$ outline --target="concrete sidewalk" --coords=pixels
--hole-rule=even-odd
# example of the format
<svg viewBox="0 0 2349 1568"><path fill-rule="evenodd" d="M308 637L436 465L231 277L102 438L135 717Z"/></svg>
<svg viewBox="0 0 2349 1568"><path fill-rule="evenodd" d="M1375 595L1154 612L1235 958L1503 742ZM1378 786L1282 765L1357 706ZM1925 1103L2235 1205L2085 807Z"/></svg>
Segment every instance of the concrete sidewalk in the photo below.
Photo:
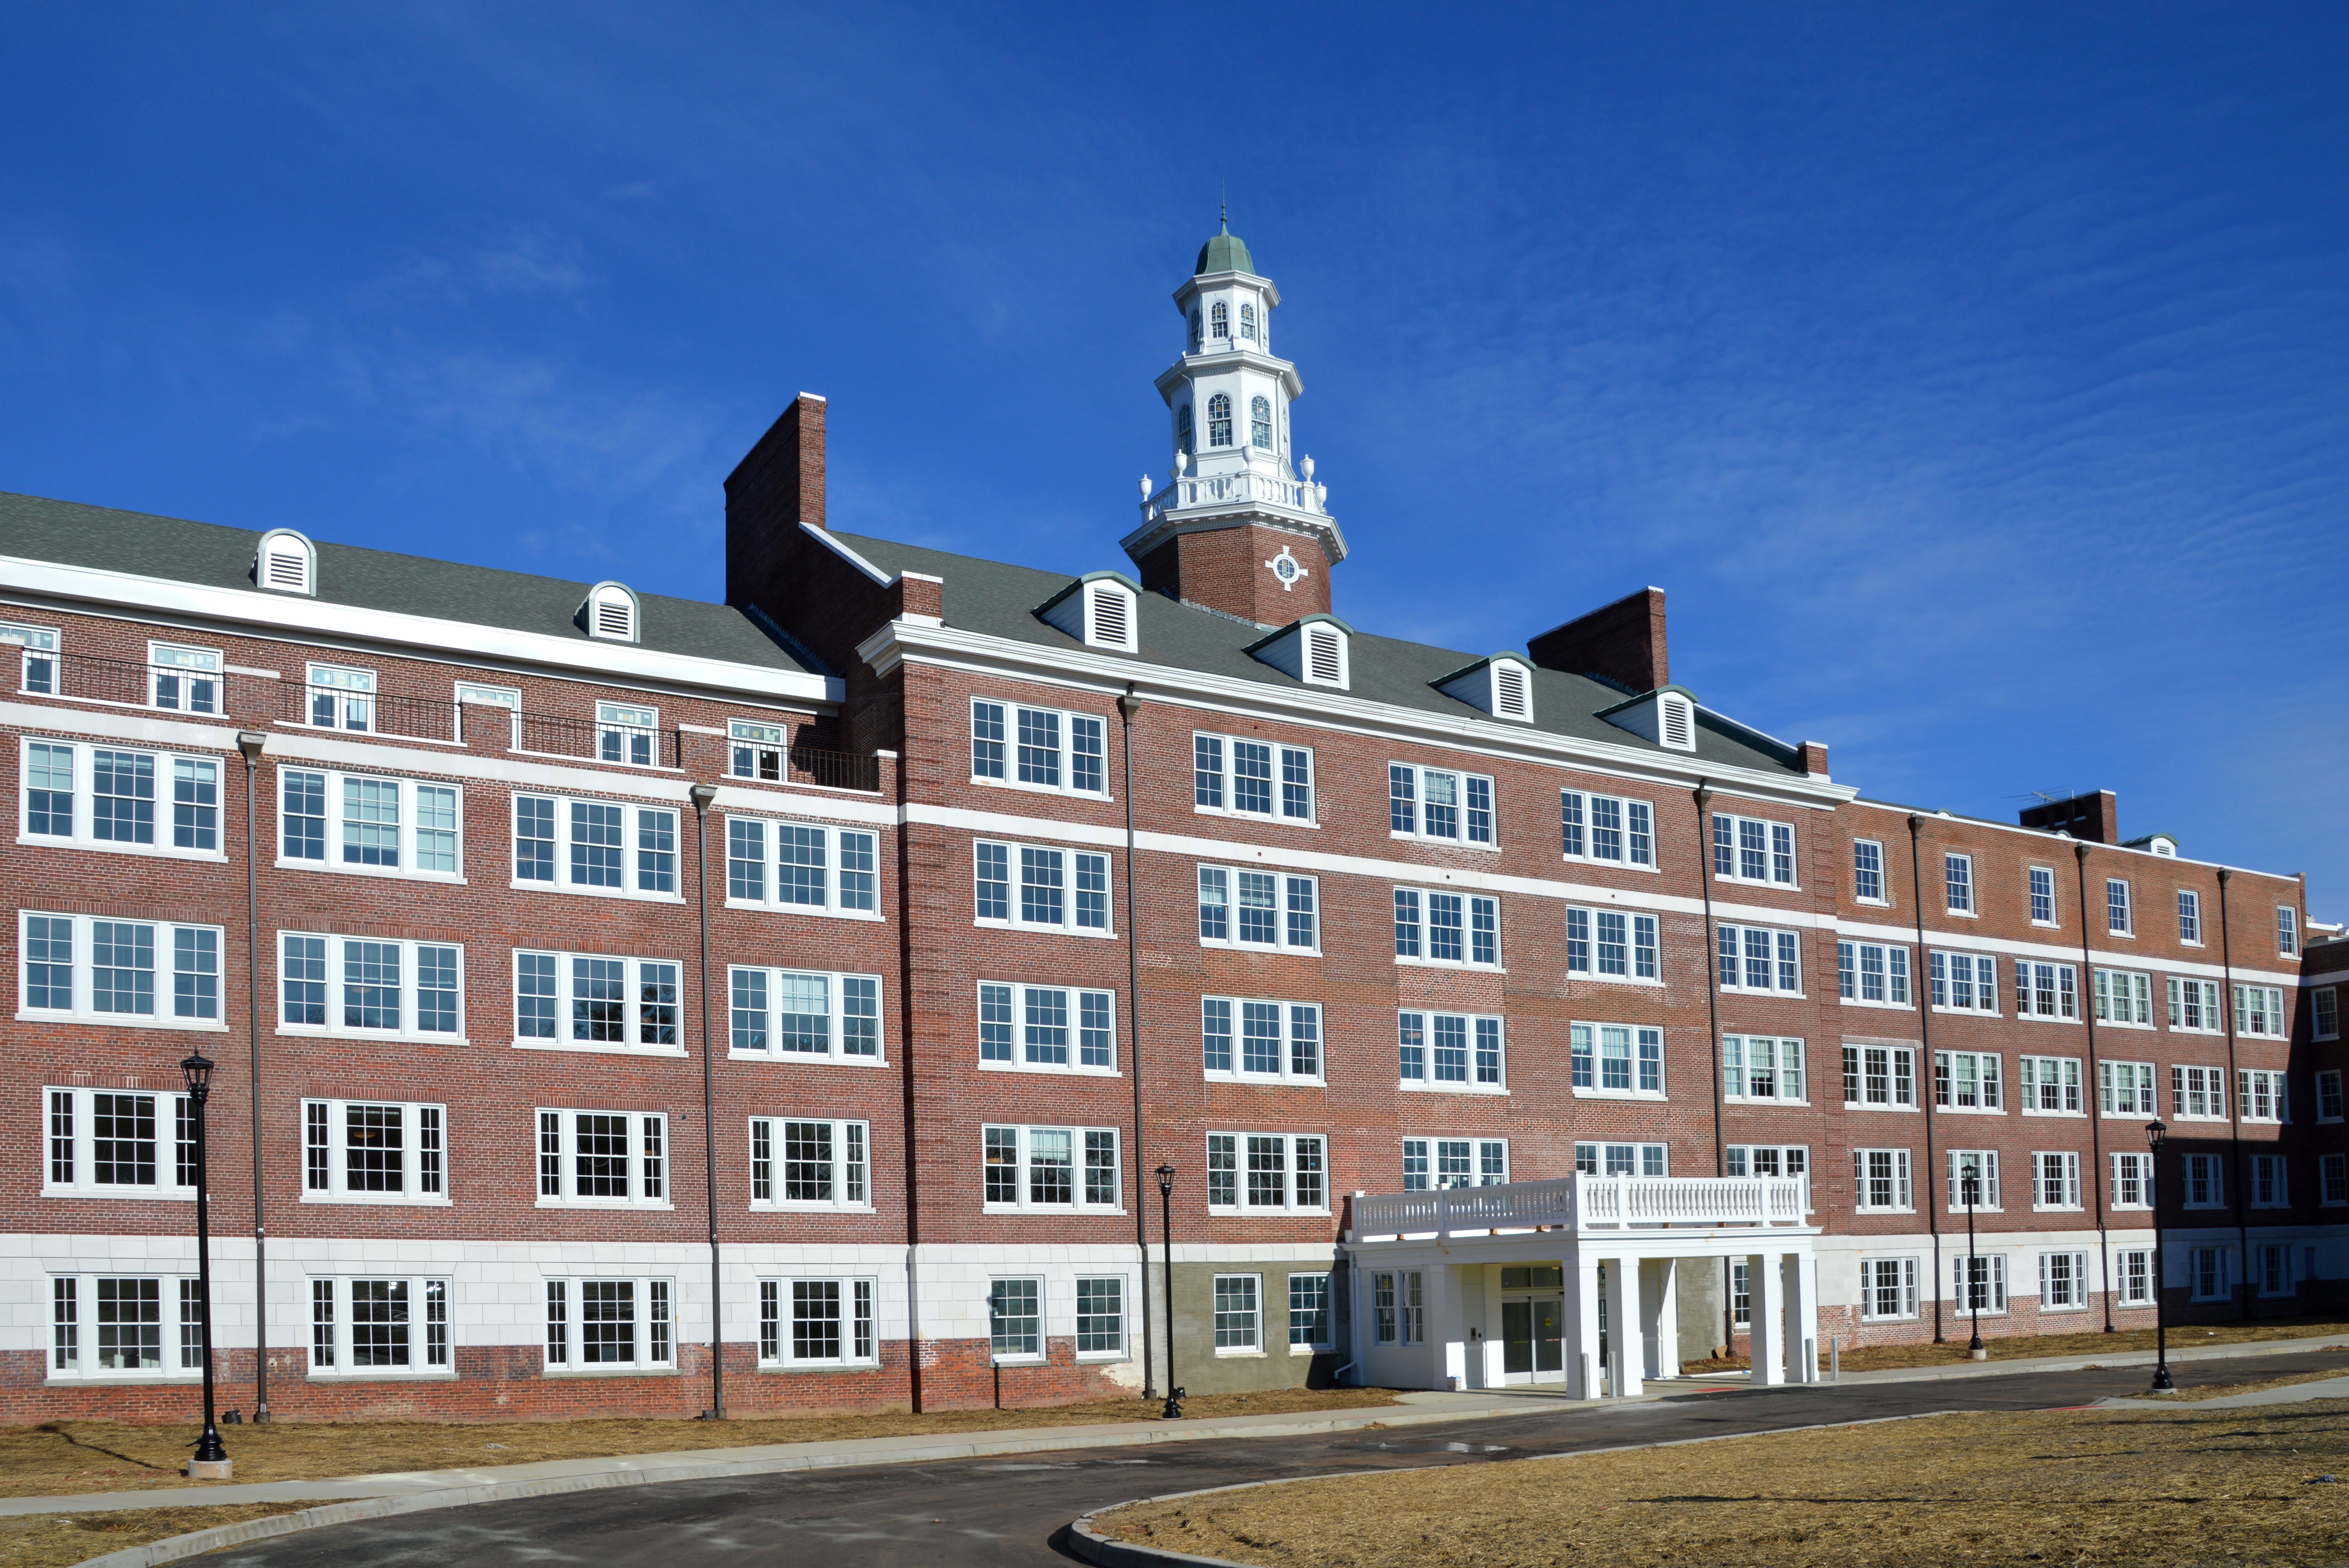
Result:
<svg viewBox="0 0 2349 1568"><path fill-rule="evenodd" d="M0 1497L0 1516L265 1502L316 1502L481 1490L517 1497L589 1487L1112 1447L1407 1427L1524 1412L1531 1403L1576 1403L1591 1409L1621 1408L1649 1400L1744 1386L1744 1375L1735 1373L1648 1384L1649 1392L1633 1400L1568 1401L1561 1392L1530 1387L1454 1394L1427 1392L1402 1394L1402 1404L1335 1412L1275 1414L1181 1422L1149 1420L643 1454L444 1470L364 1475L314 1480L200 1484L174 1488L38 1497ZM1845 1385L1889 1384L2155 1364L2151 1350L2064 1357L2002 1360L1842 1375ZM2313 1338L2205 1345L2170 1352L2173 1367L2202 1361L2302 1353L2344 1343L2339 1334ZM2330 1386L2330 1381L2237 1397L2249 1400L2333 1397L2301 1390ZM2227 1408L2230 1400L2198 1402L2197 1407Z"/></svg>

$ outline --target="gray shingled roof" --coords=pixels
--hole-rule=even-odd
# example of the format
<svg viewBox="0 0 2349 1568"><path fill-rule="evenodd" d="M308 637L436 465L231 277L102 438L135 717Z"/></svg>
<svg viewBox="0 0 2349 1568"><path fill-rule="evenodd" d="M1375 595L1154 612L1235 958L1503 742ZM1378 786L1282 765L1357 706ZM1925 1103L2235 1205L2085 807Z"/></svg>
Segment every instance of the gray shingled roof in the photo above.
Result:
<svg viewBox="0 0 2349 1568"><path fill-rule="evenodd" d="M0 492L0 555L110 570L222 588L253 589L252 565L262 534L255 531ZM593 583L554 578L313 540L317 549L317 600L588 641L574 618ZM730 606L639 593L641 646L658 651L816 674L827 672L782 647L753 620Z"/></svg>
<svg viewBox="0 0 2349 1568"><path fill-rule="evenodd" d="M1073 580L1073 576L838 532L833 536L888 575L912 570L943 577L946 621L960 629L1058 649L1080 649L1082 643L1042 620L1034 610ZM1263 636L1263 628L1152 593L1141 595L1137 645L1141 662L1293 689L1295 680L1244 651ZM1479 711L1435 690L1430 683L1484 656L1465 653L1356 631L1350 639L1350 695L1431 713L1467 716ZM1537 731L1661 753L1663 749L1594 715L1624 701L1624 691L1588 677L1538 669L1532 674ZM1798 772L1793 754L1700 711L1697 759L1764 771Z"/></svg>

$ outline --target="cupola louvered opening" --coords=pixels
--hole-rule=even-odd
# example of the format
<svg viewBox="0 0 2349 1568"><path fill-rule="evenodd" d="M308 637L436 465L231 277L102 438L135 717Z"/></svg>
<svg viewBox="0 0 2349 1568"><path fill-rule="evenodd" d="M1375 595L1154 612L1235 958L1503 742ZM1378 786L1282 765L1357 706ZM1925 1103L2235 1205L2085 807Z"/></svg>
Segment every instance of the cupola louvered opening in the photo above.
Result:
<svg viewBox="0 0 2349 1568"><path fill-rule="evenodd" d="M258 586L272 591L306 595L315 593L314 551L308 541L298 535L282 531L266 535L260 547L257 575Z"/></svg>
<svg viewBox="0 0 2349 1568"><path fill-rule="evenodd" d="M620 584L599 584L591 593L587 607L587 630L592 637L611 640L636 641L638 636L638 607L632 592Z"/></svg>
<svg viewBox="0 0 2349 1568"><path fill-rule="evenodd" d="M1117 586L1100 582L1088 588L1088 635L1085 640L1094 646L1130 650L1133 645L1133 607L1127 595Z"/></svg>
<svg viewBox="0 0 2349 1568"><path fill-rule="evenodd" d="M1693 734L1692 707L1688 699L1676 693L1667 692L1660 698L1660 742L1666 748L1692 752L1694 746Z"/></svg>
<svg viewBox="0 0 2349 1568"><path fill-rule="evenodd" d="M1512 662L1495 662L1492 667L1494 711L1497 717L1529 722L1532 716L1529 686L1526 670Z"/></svg>
<svg viewBox="0 0 2349 1568"><path fill-rule="evenodd" d="M1315 623L1305 628L1305 679L1308 683L1344 688L1348 683L1345 638L1336 628Z"/></svg>

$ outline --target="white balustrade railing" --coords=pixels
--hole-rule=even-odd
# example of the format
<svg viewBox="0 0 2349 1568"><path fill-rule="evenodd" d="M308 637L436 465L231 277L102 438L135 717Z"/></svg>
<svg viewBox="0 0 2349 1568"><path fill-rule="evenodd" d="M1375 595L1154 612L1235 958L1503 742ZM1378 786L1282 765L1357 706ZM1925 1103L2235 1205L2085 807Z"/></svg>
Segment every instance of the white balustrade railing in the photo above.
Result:
<svg viewBox="0 0 2349 1568"><path fill-rule="evenodd" d="M1288 479L1271 470L1253 468L1210 475L1188 474L1173 479L1141 504L1146 524L1165 513L1199 507L1261 504L1317 516L1325 514L1321 488L1312 482Z"/></svg>
<svg viewBox="0 0 2349 1568"><path fill-rule="evenodd" d="M1806 1225L1805 1182L1799 1178L1711 1178L1603 1177L1578 1173L1571 1178L1477 1188L1356 1197L1352 1201L1351 1240L1476 1235L1552 1228L1580 1231L1683 1227Z"/></svg>

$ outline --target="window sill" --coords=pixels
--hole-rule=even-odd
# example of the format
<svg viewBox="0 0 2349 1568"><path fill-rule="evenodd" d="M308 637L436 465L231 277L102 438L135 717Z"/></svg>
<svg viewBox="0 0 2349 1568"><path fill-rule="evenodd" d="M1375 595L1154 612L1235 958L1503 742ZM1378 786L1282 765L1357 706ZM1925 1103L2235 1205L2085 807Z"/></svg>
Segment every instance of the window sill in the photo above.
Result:
<svg viewBox="0 0 2349 1568"><path fill-rule="evenodd" d="M2076 1025L2082 1023L2081 1018L2033 1013L2019 1013L2015 1021L2019 1023L2051 1025Z"/></svg>
<svg viewBox="0 0 2349 1568"><path fill-rule="evenodd" d="M1851 1210L1857 1217L1907 1217L1915 1215L1917 1211L1910 1208L1874 1208L1857 1206Z"/></svg>
<svg viewBox="0 0 2349 1568"><path fill-rule="evenodd" d="M1764 878L1759 879L1730 875L1715 871L1713 875L1713 880L1725 885L1786 891L1792 893L1801 893L1802 888L1795 883L1779 882Z"/></svg>
<svg viewBox="0 0 2349 1568"><path fill-rule="evenodd" d="M225 1023L206 1020L151 1017L136 1014L112 1013L75 1013L20 1008L15 1015L19 1022L220 1033L227 1033Z"/></svg>
<svg viewBox="0 0 2349 1568"><path fill-rule="evenodd" d="M785 1213L866 1215L875 1212L874 1206L869 1202L858 1204L832 1202L818 1200L752 1200L747 1206L747 1211L756 1213Z"/></svg>
<svg viewBox="0 0 2349 1568"><path fill-rule="evenodd" d="M2038 1109L2026 1106L2019 1108L2019 1114L2025 1117L2053 1119L2086 1119L2086 1112L2081 1111Z"/></svg>
<svg viewBox="0 0 2349 1568"><path fill-rule="evenodd" d="M677 905L683 905L686 901L681 894L652 893L635 891L622 888L584 886L553 880L515 878L509 879L509 888L514 890L546 891L600 898Z"/></svg>
<svg viewBox="0 0 2349 1568"><path fill-rule="evenodd" d="M2121 1030L2139 1030L2150 1033L2157 1027L2149 1022L2125 1021L2102 1018L2098 1018L2096 1022L2100 1027Z"/></svg>
<svg viewBox="0 0 2349 1568"><path fill-rule="evenodd" d="M1460 849L1495 854L1501 853L1498 844L1394 831L1390 829L1391 842L1448 849Z"/></svg>
<svg viewBox="0 0 2349 1568"><path fill-rule="evenodd" d="M1626 986L1661 991L1664 982L1660 979L1603 973L1584 970L1568 970L1568 979L1573 981ZM1781 993L1774 991L1756 994L1777 995L1793 993ZM1495 969L1492 972L1505 972Z"/></svg>
<svg viewBox="0 0 2349 1568"><path fill-rule="evenodd" d="M1301 1345L1292 1343L1288 1347L1288 1354L1293 1357L1331 1353L1335 1347L1330 1345Z"/></svg>
<svg viewBox="0 0 2349 1568"><path fill-rule="evenodd" d="M462 874L415 871L396 867L337 863L331 861L280 857L274 864L278 870L300 870L325 874L448 886L465 886L468 880Z"/></svg>
<svg viewBox="0 0 2349 1568"><path fill-rule="evenodd" d="M2044 1302L2040 1309L2042 1315L2075 1313L2086 1313L2089 1309L2088 1303L2083 1303L2065 1304L2050 1304Z"/></svg>
<svg viewBox="0 0 2349 1568"><path fill-rule="evenodd" d="M517 1050L659 1058L685 1058L688 1053L682 1046L645 1046L614 1043L545 1041L531 1039L515 1039L510 1043Z"/></svg>
<svg viewBox="0 0 2349 1568"><path fill-rule="evenodd" d="M2207 1037L2216 1037L2224 1033L2222 1029L2200 1028L2172 1023L2168 1028L2168 1032Z"/></svg>
<svg viewBox="0 0 2349 1568"><path fill-rule="evenodd" d="M1578 1099L1591 1099L1613 1101L1662 1103L1668 1099L1666 1093L1661 1090L1653 1091L1599 1088L1577 1086L1571 1089L1572 1097Z"/></svg>
<svg viewBox="0 0 2349 1568"><path fill-rule="evenodd" d="M2150 1205L2139 1203L2131 1204L2115 1201L2109 1204L2110 1210L2120 1212L2150 1212Z"/></svg>
<svg viewBox="0 0 2349 1568"><path fill-rule="evenodd" d="M177 1201L193 1202L195 1196L194 1188L178 1189L126 1189L120 1187L45 1186L38 1195L45 1199L92 1199Z"/></svg>
<svg viewBox="0 0 2349 1568"><path fill-rule="evenodd" d="M1857 905L1866 908L1879 909L1889 909L1894 907L1889 899L1856 897L1853 901Z"/></svg>
<svg viewBox="0 0 2349 1568"><path fill-rule="evenodd" d="M1410 1080L1398 1080L1399 1092L1495 1096L1506 1096L1510 1093L1506 1085L1456 1084L1449 1082L1435 1083Z"/></svg>
<svg viewBox="0 0 2349 1568"><path fill-rule="evenodd" d="M1781 999L1798 1002L1806 1000L1805 993L1797 991L1787 991L1773 988L1759 988L1736 985L1722 985L1717 987L1723 994Z"/></svg>
<svg viewBox="0 0 2349 1568"><path fill-rule="evenodd" d="M842 1362L831 1361L788 1362L761 1360L756 1370L762 1375L787 1376L817 1376L869 1373L879 1369L880 1363L876 1360Z"/></svg>
<svg viewBox="0 0 2349 1568"><path fill-rule="evenodd" d="M1948 918L1973 920L1981 918L1978 912L1968 909L1946 909L1942 913Z"/></svg>
<svg viewBox="0 0 2349 1568"><path fill-rule="evenodd" d="M131 843L20 832L15 841L21 846L54 848L139 856L156 858L204 863L225 864L227 857L225 852L181 848L176 846Z"/></svg>
<svg viewBox="0 0 2349 1568"><path fill-rule="evenodd" d="M201 1386L202 1375L199 1368L178 1372L150 1371L125 1372L100 1372L60 1376L53 1373L44 1378L44 1386L60 1388L148 1385Z"/></svg>
<svg viewBox="0 0 2349 1568"><path fill-rule="evenodd" d="M2100 1120L2125 1121L2133 1122L2141 1127L2145 1123L2156 1118L2156 1114L2150 1111L2137 1112L2103 1110L2098 1113Z"/></svg>
<svg viewBox="0 0 2349 1568"><path fill-rule="evenodd" d="M667 1200L651 1201L620 1199L555 1199L540 1196L534 1202L534 1208L543 1210L583 1210L665 1212L673 1211L674 1204Z"/></svg>
<svg viewBox="0 0 2349 1568"><path fill-rule="evenodd" d="M2003 1107L1961 1106L1937 1104L1934 1108L1937 1114L1943 1116L2002 1116L2008 1113Z"/></svg>
<svg viewBox="0 0 2349 1568"><path fill-rule="evenodd" d="M339 1194L315 1192L305 1190L297 1201L308 1204L424 1208L452 1206L452 1199L445 1196L410 1196L388 1194Z"/></svg>
<svg viewBox="0 0 2349 1568"><path fill-rule="evenodd" d="M981 1060L977 1065L980 1071L1041 1075L1067 1077L1088 1077L1112 1079L1123 1076L1116 1067L1006 1062Z"/></svg>
<svg viewBox="0 0 2349 1568"><path fill-rule="evenodd" d="M1945 1210L1946 1214L1962 1217L1970 1212L1975 1216L2000 1216L2004 1212L2002 1206L1976 1205L1970 1210L1962 1204L1951 1206Z"/></svg>
<svg viewBox="0 0 2349 1568"><path fill-rule="evenodd" d="M1275 813L1255 813L1218 807L1204 806L1194 804L1194 815L1215 817L1241 822L1253 822L1319 830L1322 825L1316 819L1288 816Z"/></svg>
<svg viewBox="0 0 2349 1568"><path fill-rule="evenodd" d="M1129 1353L1122 1352L1102 1352L1079 1353L1075 1357L1076 1364L1082 1366L1112 1365L1129 1361L1133 1358Z"/></svg>
<svg viewBox="0 0 2349 1568"><path fill-rule="evenodd" d="M2084 1206L2049 1206L2034 1203L2031 1211L2034 1214L2083 1214L2086 1211Z"/></svg>
<svg viewBox="0 0 2349 1568"><path fill-rule="evenodd" d="M2228 1125L2230 1118L2223 1116L2191 1115L2182 1112L2173 1111L2171 1118L2173 1122L2188 1122L2214 1125ZM2215 1207L2225 1207L2225 1205L2219 1205Z"/></svg>
<svg viewBox="0 0 2349 1568"><path fill-rule="evenodd" d="M1068 925L1058 925L975 917L972 923L975 929L1039 934L1072 936L1098 940L1116 940L1118 932L1104 929ZM876 916L857 918L879 919ZM744 904L744 908L757 907Z"/></svg>
<svg viewBox="0 0 2349 1568"><path fill-rule="evenodd" d="M728 1060L818 1064L831 1064L864 1067L885 1067L890 1064L885 1057L878 1055L848 1055L832 1053L790 1052L776 1050L749 1050L729 1046ZM669 1054L666 1052L636 1053L649 1055ZM680 1049L673 1054L683 1056L688 1054Z"/></svg>
<svg viewBox="0 0 2349 1568"><path fill-rule="evenodd" d="M2134 931L2119 930L2108 930L2106 934L2111 938L2121 940L2135 940L2137 935Z"/></svg>
<svg viewBox="0 0 2349 1568"><path fill-rule="evenodd" d="M1237 1348L1216 1347L1213 1353L1217 1359L1265 1359L1268 1352L1258 1348Z"/></svg>
<svg viewBox="0 0 2349 1568"><path fill-rule="evenodd" d="M982 1212L988 1216L1018 1217L1022 1216L1046 1217L1092 1216L1110 1217L1122 1216L1128 1212L1124 1208L1081 1204L1057 1205L1021 1205L983 1201Z"/></svg>
<svg viewBox="0 0 2349 1568"><path fill-rule="evenodd" d="M305 1381L314 1385L367 1383L419 1383L435 1382L452 1383L458 1380L457 1375L450 1370L404 1371L395 1368L371 1368L347 1371L311 1369L305 1374Z"/></svg>
<svg viewBox="0 0 2349 1568"><path fill-rule="evenodd" d="M1810 1103L1805 1098L1723 1095L1723 1104L1775 1108L1808 1108Z"/></svg>
<svg viewBox="0 0 2349 1568"><path fill-rule="evenodd" d="M1328 1218L1332 1211L1326 1208L1306 1209L1210 1205L1208 1211L1211 1218Z"/></svg>
<svg viewBox="0 0 2349 1568"><path fill-rule="evenodd" d="M1468 961L1455 961L1423 958L1397 955L1394 960L1396 966L1417 969L1504 975L1507 972L1505 967L1497 963L1480 963Z"/></svg>
<svg viewBox="0 0 2349 1568"><path fill-rule="evenodd" d="M2060 922L2050 920L2040 920L2034 919L2030 922L2032 929L2053 930L2057 930L2061 929Z"/></svg>
<svg viewBox="0 0 2349 1568"><path fill-rule="evenodd" d="M1309 1077L1246 1074L1225 1070L1203 1069L1203 1081L1210 1083L1246 1085L1271 1087L1294 1087L1321 1089L1327 1087L1326 1079L1320 1076Z"/></svg>
<svg viewBox="0 0 2349 1568"><path fill-rule="evenodd" d="M1908 1012L1914 1011L1912 1005L1905 1002L1879 1002L1853 997L1840 997L1839 1001L1842 1006L1877 1011Z"/></svg>
<svg viewBox="0 0 2349 1568"><path fill-rule="evenodd" d="M2002 1016L1996 1009L1971 1008L1961 1008L1934 1003L1930 1010L1934 1015L1981 1019L1996 1019Z"/></svg>
<svg viewBox="0 0 2349 1568"><path fill-rule="evenodd" d="M879 923L885 919L878 911L847 910L821 906L742 899L729 896L722 906L728 909L768 913L804 915L814 918Z"/></svg>
<svg viewBox="0 0 2349 1568"><path fill-rule="evenodd" d="M1090 792L1065 786L1040 784L1014 780L973 776L969 781L975 787L1055 797L1111 803L1115 798L1106 792Z"/></svg>
<svg viewBox="0 0 2349 1568"><path fill-rule="evenodd" d="M672 1366L576 1367L543 1365L541 1376L544 1378L571 1378L592 1379L638 1376L676 1376L680 1375L678 1368Z"/></svg>
<svg viewBox="0 0 2349 1568"><path fill-rule="evenodd" d="M1561 852L1560 864L1586 868L1630 871L1651 875L1660 875L1660 867L1655 865L1565 855ZM1773 884L1758 884L1762 886L1779 886Z"/></svg>
<svg viewBox="0 0 2349 1568"><path fill-rule="evenodd" d="M991 1358L991 1366L998 1367L1041 1367L1048 1364L1046 1355L1040 1353L1007 1355L996 1355Z"/></svg>
<svg viewBox="0 0 2349 1568"><path fill-rule="evenodd" d="M1918 1114L1921 1108L1915 1105L1878 1105L1846 1102L1842 1108L1847 1112L1889 1113L1901 1114Z"/></svg>
<svg viewBox="0 0 2349 1568"><path fill-rule="evenodd" d="M1319 947L1296 947L1278 944L1261 944L1200 938L1198 944L1202 950L1226 950L1273 956L1290 956L1319 959L1322 954Z"/></svg>
<svg viewBox="0 0 2349 1568"><path fill-rule="evenodd" d="M321 1039L393 1044L426 1044L464 1046L472 1043L458 1033L419 1033L393 1031L340 1030L322 1027L291 1026L280 1023L272 1032L281 1038Z"/></svg>

